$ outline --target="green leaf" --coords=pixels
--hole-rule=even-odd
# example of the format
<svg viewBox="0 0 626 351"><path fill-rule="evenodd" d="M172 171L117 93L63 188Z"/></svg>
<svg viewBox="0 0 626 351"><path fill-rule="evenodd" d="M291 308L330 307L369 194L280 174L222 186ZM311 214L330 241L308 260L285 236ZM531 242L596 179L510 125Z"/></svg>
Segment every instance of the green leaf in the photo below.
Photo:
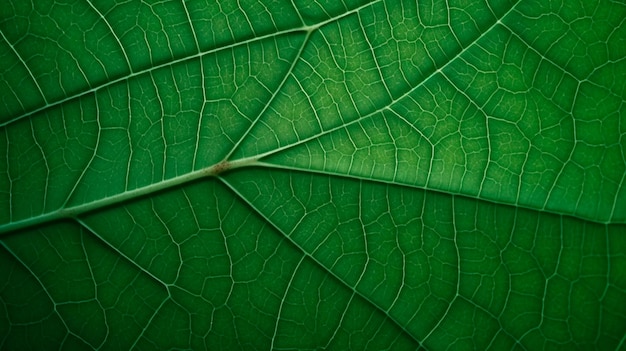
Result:
<svg viewBox="0 0 626 351"><path fill-rule="evenodd" d="M0 349L433 349L620 350L626 343L626 4L609 0L571 1L506 0L474 1L173 1L7 1L0 12Z"/></svg>

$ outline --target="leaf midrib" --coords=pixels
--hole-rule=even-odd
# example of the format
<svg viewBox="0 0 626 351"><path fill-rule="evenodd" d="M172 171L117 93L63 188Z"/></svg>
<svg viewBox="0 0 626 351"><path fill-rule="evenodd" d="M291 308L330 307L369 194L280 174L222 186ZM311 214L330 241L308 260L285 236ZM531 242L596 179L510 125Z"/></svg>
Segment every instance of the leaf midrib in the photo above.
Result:
<svg viewBox="0 0 626 351"><path fill-rule="evenodd" d="M430 74L404 93L391 101L383 107L359 117L353 121L327 130L289 145L285 145L265 153L243 159L228 161L228 169L234 169L243 167L258 166L308 172L396 185L479 200L483 202L525 209L562 216L567 216L605 225L611 224L610 221L601 221L590 218L582 218L569 213L535 207L489 200L476 196L430 188L397 183L380 179L373 179L347 174L340 174L327 171L314 170L283 166L262 162L261 159L323 136L387 110L392 110L392 105L409 95L438 73L442 74L444 68L465 52L493 29L500 24L502 19L515 10L515 4L488 28L457 53L443 65L434 70ZM108 197L75 206L61 208L56 210L20 220L0 225L0 236L25 229L64 219L74 219L83 214L130 201L169 189L181 186L200 179L218 176L224 169L224 161L206 168L192 171L192 172ZM156 70L203 57L210 54L274 37L295 33L306 32L308 40L314 31L327 24L336 21L382 1L378 0L351 10L313 26L298 27L264 35L192 55L136 72L47 105L15 118L0 125L2 127L47 109L90 94L113 85ZM239 140L243 140L260 118L258 117ZM270 99L268 106L274 100ZM235 147L229 154L235 152Z"/></svg>
<svg viewBox="0 0 626 351"><path fill-rule="evenodd" d="M86 203L62 208L49 212L0 225L0 237L66 219L78 220L80 216L117 205L130 202L134 200L165 191L177 188L199 180L211 178L222 178L222 174L239 169L260 167L265 168L325 175L337 178L351 179L414 189L418 189L428 192L443 194L453 197L471 199L482 203L491 204L517 209L524 209L550 215L582 220L591 223L603 225L614 225L619 226L624 224L595 220L591 218L585 218L568 213L531 207L520 204L505 203L459 193L435 189L396 183L386 180L369 178L361 176L339 173L329 171L305 169L264 162L259 157L253 157L231 161L223 161L209 167L191 172L184 175L168 179L108 197L103 198ZM245 202L251 205L246 199L242 197Z"/></svg>
<svg viewBox="0 0 626 351"><path fill-rule="evenodd" d="M183 175L156 182L146 186L130 190L111 196L85 203L73 206L65 207L49 212L19 220L0 225L0 236L52 222L64 219L76 219L81 215L98 210L134 200L140 198L184 185L205 178L216 177L228 170L254 165L257 161L257 158L249 158L229 162L223 161L206 168L201 169L190 172Z"/></svg>

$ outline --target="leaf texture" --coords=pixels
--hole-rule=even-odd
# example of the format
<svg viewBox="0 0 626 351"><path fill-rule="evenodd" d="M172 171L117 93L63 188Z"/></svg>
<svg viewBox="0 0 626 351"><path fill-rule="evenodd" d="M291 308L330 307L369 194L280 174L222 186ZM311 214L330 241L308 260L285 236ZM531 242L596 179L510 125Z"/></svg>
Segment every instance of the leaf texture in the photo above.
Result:
<svg viewBox="0 0 626 351"><path fill-rule="evenodd" d="M518 349L522 350L619 349L626 345L626 146L626 5L621 1L599 0L581 2L545 1L213 1L208 0L123 2L89 1L10 1L0 9L0 222L0 347L4 349L456 349Z"/></svg>

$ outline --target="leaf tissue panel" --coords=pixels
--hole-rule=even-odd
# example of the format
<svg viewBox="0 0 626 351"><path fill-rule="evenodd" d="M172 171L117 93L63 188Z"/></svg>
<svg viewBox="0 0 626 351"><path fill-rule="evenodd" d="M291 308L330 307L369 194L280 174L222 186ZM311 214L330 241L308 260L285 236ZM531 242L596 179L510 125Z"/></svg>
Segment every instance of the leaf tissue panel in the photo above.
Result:
<svg viewBox="0 0 626 351"><path fill-rule="evenodd" d="M99 0L27 1L8 0L0 8L0 349L335 349L523 350L622 349L626 343L626 3L608 0L570 1L561 0L415 1L192 0L136 1Z"/></svg>

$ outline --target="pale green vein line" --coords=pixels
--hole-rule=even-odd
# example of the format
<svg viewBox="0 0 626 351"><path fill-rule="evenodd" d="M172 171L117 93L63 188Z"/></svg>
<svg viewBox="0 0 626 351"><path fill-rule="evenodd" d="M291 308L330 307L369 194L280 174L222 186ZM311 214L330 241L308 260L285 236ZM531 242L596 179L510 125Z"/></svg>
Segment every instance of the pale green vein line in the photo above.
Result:
<svg viewBox="0 0 626 351"><path fill-rule="evenodd" d="M474 196L462 193L425 187L407 183L399 183L389 179L381 179L358 175L335 172L326 170L303 168L292 166L288 166L266 162L258 159L254 164L250 164L251 167L260 167L278 169L289 171L301 172L305 172L309 174L315 174L324 175L347 179L364 180L375 183L402 187L406 188L419 189L424 191L469 199L483 203L538 212L548 215L560 216L575 219L582 219L589 222L607 226L612 225L620 226L625 223L603 221L599 221L590 217L588 218L565 212L561 212L551 209L536 208L522 204L516 204L504 202L500 202L489 199Z"/></svg>
<svg viewBox="0 0 626 351"><path fill-rule="evenodd" d="M282 79L278 87L260 112L257 117L239 139L224 159L229 159L231 155L235 152L252 130L253 128L260 120L272 103L277 97L291 75L307 45L311 37L312 33L321 27L329 23L337 21L354 13L357 13L363 9L373 5L382 0L378 0L373 2L356 8L341 15L323 22L317 25L304 27L306 35L298 52L295 56L295 58L288 70Z"/></svg>
<svg viewBox="0 0 626 351"><path fill-rule="evenodd" d="M0 246L4 248L6 252L8 252L31 276L35 280L47 297L54 307L53 308L53 312L59 319L68 333L75 336L87 344L88 344L85 340L71 331L62 315L61 315L57 309L57 301L50 294L46 286L42 281L39 276L39 275L34 272L29 265L25 262L12 250L9 247L4 241L0 240Z"/></svg>
<svg viewBox="0 0 626 351"><path fill-rule="evenodd" d="M20 265L22 265L25 270L27 270L42 288L42 289L52 303L55 304L54 298L50 295L42 281L40 280L39 276L32 271L31 267L24 262L14 251L9 248L9 247L4 241L0 240L0 245L10 254L11 254ZM55 311L58 315L58 312L55 307Z"/></svg>
<svg viewBox="0 0 626 351"><path fill-rule="evenodd" d="M559 170L554 179L549 189L548 190L546 198L543 205L543 209L547 208L552 199L552 194L554 194L554 190L560 182L563 175L565 171L566 166L572 162L576 149L575 142L569 151L567 158L562 162L563 166ZM572 140L578 140L577 133L577 127L574 119L574 126L572 130ZM580 91L581 83L579 82L576 88L576 91L574 95L573 100L575 102L577 98ZM575 207L578 208L578 206Z"/></svg>
<svg viewBox="0 0 626 351"><path fill-rule="evenodd" d="M532 52L541 57L541 59L546 61L566 75L579 82L582 81L570 72L564 67L560 65L548 57L543 53L536 48L529 42L509 27L506 23L502 22L502 26L513 36L521 42L525 44ZM571 110L564 112L571 112Z"/></svg>
<svg viewBox="0 0 626 351"><path fill-rule="evenodd" d="M456 282L456 287L454 295L448 303L447 307L437 322L427 334L424 338L424 341L428 340L439 327L444 324L453 306L460 296L460 286L461 282L460 279L462 272L461 266L461 262L459 250L457 242L457 236L458 232L456 216L455 203L455 198L454 195L451 199L452 229L454 246L456 255L456 261L452 265L457 267Z"/></svg>
<svg viewBox="0 0 626 351"><path fill-rule="evenodd" d="M12 118L0 124L0 128L14 123L25 118L46 110L66 103L94 93L100 90L105 89L121 82L127 81L139 76L145 75L164 68L174 66L178 64L185 63L198 59L211 54L245 45L286 34L298 32L302 29L291 29L258 37L227 45L189 56L172 60L168 62L150 67L106 82L98 86L96 86L60 100L52 102L21 115Z"/></svg>
<svg viewBox="0 0 626 351"><path fill-rule="evenodd" d="M449 65L466 52L470 48L487 35L495 28L499 25L501 25L501 19L497 20L488 28L464 48L461 50L443 65L432 72L425 78L403 94L394 100L391 100L387 105L359 117L354 120L326 130L306 138L301 139L291 144L285 145L258 155L257 156L259 159L290 149L334 132L340 130L383 112L387 110L391 110L392 106L396 103L407 97L422 86L428 81L442 72ZM513 6L501 17L504 18L514 10L515 6Z"/></svg>
<svg viewBox="0 0 626 351"><path fill-rule="evenodd" d="M343 311L342 312L341 316L340 316L338 325L329 339L324 348L326 350L331 349L331 345L337 336L337 334L344 324L346 320L346 315L352 304L356 293L357 292L353 291ZM389 318L388 314L386 317Z"/></svg>
<svg viewBox="0 0 626 351"><path fill-rule="evenodd" d="M420 137L427 141L430 148L430 152L429 159L430 157L429 166L427 172L427 176L424 184L427 185L430 183L430 179L432 172L435 150L435 146L427 136L423 134L421 130L411 123L403 116L392 108L389 108L390 112L394 115L401 121L403 122L410 128L420 135ZM395 182L397 173L398 166L396 164L396 168L393 181Z"/></svg>
<svg viewBox="0 0 626 351"><path fill-rule="evenodd" d="M85 259L86 267L88 268L90 280L94 282L94 287L93 285L94 293L94 300L101 312L104 314L106 313L106 309L103 305L102 299L100 291L101 287L96 281L96 277L94 273L94 263L90 261L90 257L85 245L85 236L81 230L80 237L80 245ZM108 318L104 318L104 329L105 335L100 344L95 348L100 350L106 342L111 336L111 330Z"/></svg>
<svg viewBox="0 0 626 351"><path fill-rule="evenodd" d="M156 308L150 318L137 336L137 337L130 348L128 349L134 350L139 342L144 336L147 329L151 326L153 321L157 316L163 307L166 303L172 299L168 296L167 298L163 299L163 300L160 305Z"/></svg>
<svg viewBox="0 0 626 351"><path fill-rule="evenodd" d="M25 68L36 87L39 93L46 104L49 104L46 97L38 83L29 67L23 59L21 55L16 51L14 46L11 44L2 31L3 30L0 30L0 34L5 42L8 44L14 54L19 60ZM18 99L20 103L21 106L22 102ZM1 127L4 124L0 124Z"/></svg>
<svg viewBox="0 0 626 351"><path fill-rule="evenodd" d="M268 101L263 108L259 113L256 119L252 122L248 128L242 135L232 148L230 152L224 157L227 161L230 157L238 148L261 118L279 94L286 83L288 79L291 75L294 69L308 42L312 32L308 31L297 54L295 57L288 70L282 79L278 86L272 94Z"/></svg>
<svg viewBox="0 0 626 351"><path fill-rule="evenodd" d="M6 147L6 153L4 156L6 160L6 166L5 171L6 175L9 180L7 185L9 197L9 202L13 204L13 193L14 195L13 186L13 182L11 177L13 171L11 166L11 162L9 162L12 149L11 146L8 130L4 129L5 135L5 140L7 140ZM9 221L13 221L14 216L13 211L13 207L9 205L8 211Z"/></svg>
<svg viewBox="0 0 626 351"><path fill-rule="evenodd" d="M171 284L166 283L160 279L147 269L138 264L135 260L129 257L117 247L111 244L100 235L94 229L81 219L77 219L76 222L95 237L102 243L107 247L114 251L118 255L126 260L130 264L138 269L141 273L145 274L165 288L167 290Z"/></svg>
<svg viewBox="0 0 626 351"><path fill-rule="evenodd" d="M83 227L107 247L114 251L117 255L121 256L124 260L136 268L142 274L144 274L164 288L167 295L153 313L147 322L145 326L137 336L131 348L132 350L142 337L143 337L155 318L159 315L160 310L162 309L166 302L171 301L175 302L172 298L170 288L176 284L166 283L146 268L140 265L134 260L129 257L118 248L112 245L100 235L84 221L80 219L76 219L77 223Z"/></svg>
<svg viewBox="0 0 626 351"><path fill-rule="evenodd" d="M94 6L91 0L87 0L88 5L95 11L105 24L111 33L123 55L128 69L132 73L132 66L129 59L125 49L116 33L109 22L99 9Z"/></svg>
<svg viewBox="0 0 626 351"><path fill-rule="evenodd" d="M278 330L279 325L283 307L286 300L294 279L298 275L297 273L306 255L302 255L291 275L290 279L285 289L285 291L280 303L276 317L276 321L273 334L271 340L270 350L276 350L275 341L277 336Z"/></svg>
<svg viewBox="0 0 626 351"><path fill-rule="evenodd" d="M115 195L79 205L71 206L10 223L4 224L0 226L0 236L21 230L64 219L75 219L84 214L139 198L183 185L201 179L215 176L225 171L247 166L255 165L257 161L255 157L228 162L221 162L206 168L188 173L184 175L154 183L147 186L131 190Z"/></svg>
<svg viewBox="0 0 626 351"><path fill-rule="evenodd" d="M96 151L100 144L100 139L102 135L102 131L100 115L100 111L98 103L98 96L94 93L94 101L96 108L96 121L98 128L94 145L95 145L94 151L86 165L77 179L74 183L74 185L67 196L62 206L65 207L72 197L77 189L82 180L87 173L96 157L97 152ZM132 154L132 146L130 149Z"/></svg>
<svg viewBox="0 0 626 351"><path fill-rule="evenodd" d="M616 346L616 350L623 350L625 345L626 345L626 333L620 341L617 347Z"/></svg>
<svg viewBox="0 0 626 351"><path fill-rule="evenodd" d="M335 279L352 292L360 297L371 306L385 315L401 330L412 339L421 347L423 343L415 337L413 334L409 332L402 322L398 321L395 317L388 315L385 310L372 301L371 299L361 292L355 287L350 286L348 283L335 274L331 269L327 267L314 256L302 248L298 243L293 240L289 234L280 229L276 223L266 216L265 216L263 212L247 199L243 194L239 192L236 186L232 184L225 177L219 177L223 184L229 188L236 196L269 224L273 228L282 235L282 237L301 252L321 269L334 279Z"/></svg>
<svg viewBox="0 0 626 351"><path fill-rule="evenodd" d="M134 260L129 257L118 248L112 245L85 222L77 218L77 222L107 247L114 251L118 255L131 265L138 269L138 273L147 275L147 276L164 288L167 295L160 304L154 311L145 325L135 339L135 340L130 349L134 349L137 344L151 325L154 319L156 318L166 302L172 300L170 291L169 290L173 284L169 284L160 279L146 268L140 265Z"/></svg>
<svg viewBox="0 0 626 351"><path fill-rule="evenodd" d="M459 295L459 299L464 301L471 305L475 306L475 308L481 311L488 316L495 322L501 324L499 331L495 334L490 343L485 349L489 350L493 349L492 345L495 340L500 332L510 338L514 342L515 346L520 348L523 350L529 350L522 342L521 338L515 337L508 329L507 331L506 325L503 325L501 318L495 315L489 310L474 300L463 295Z"/></svg>
<svg viewBox="0 0 626 351"><path fill-rule="evenodd" d="M216 48L175 59L165 63L152 66L145 69L130 73L119 78L107 81L99 85L59 100L52 102L47 101L41 90L40 91L46 104L40 107L9 119L0 124L0 128L7 126L28 117L49 109L80 98L127 80L153 72L166 67L174 66L178 64L185 63L225 50L247 45L267 39L300 32L312 32L327 24L341 19L379 2L383 0L377 0L361 6L315 25L306 25L296 28L291 28L247 39L229 44ZM0 33L6 42L12 47L11 43L7 40L1 30ZM31 76L35 82L34 76Z"/></svg>

